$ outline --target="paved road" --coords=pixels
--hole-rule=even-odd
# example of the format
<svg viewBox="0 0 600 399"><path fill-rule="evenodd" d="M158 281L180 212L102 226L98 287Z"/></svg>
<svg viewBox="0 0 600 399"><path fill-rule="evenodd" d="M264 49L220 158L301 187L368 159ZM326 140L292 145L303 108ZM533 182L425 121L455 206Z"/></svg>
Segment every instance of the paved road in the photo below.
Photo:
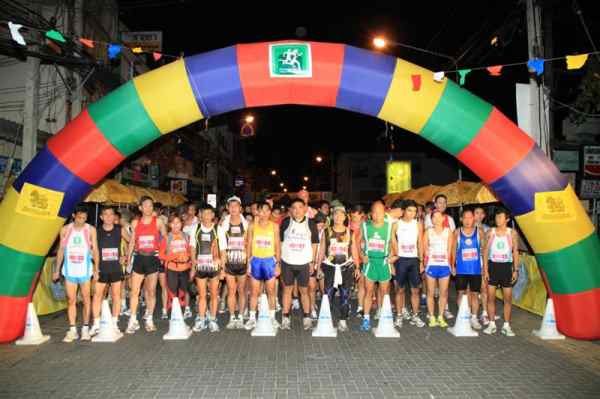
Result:
<svg viewBox="0 0 600 399"><path fill-rule="evenodd" d="M38 347L27 348L10 345L0 346L0 398L305 398L545 398L600 398L600 344L570 340L546 343L530 337L530 329L540 323L540 318L518 310L513 323L517 338L508 338L500 336L457 339L441 329L404 327L398 340L380 339L358 330L358 318L351 321L351 331L332 339L315 339L300 329L300 317L293 319L294 330L281 332L276 338L252 338L246 331L223 331L217 334L195 334L186 342L166 342L161 339L167 328L167 322L160 322L158 333L139 332L133 336L126 336L115 344L74 343L66 344L61 342L65 332L65 313L40 318L44 333L53 335L51 342Z"/></svg>

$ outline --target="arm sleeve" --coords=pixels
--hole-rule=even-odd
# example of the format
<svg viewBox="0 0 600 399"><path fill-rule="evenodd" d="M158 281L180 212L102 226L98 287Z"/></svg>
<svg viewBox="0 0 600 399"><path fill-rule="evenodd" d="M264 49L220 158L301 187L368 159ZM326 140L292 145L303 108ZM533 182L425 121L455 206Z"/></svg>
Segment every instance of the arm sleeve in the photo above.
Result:
<svg viewBox="0 0 600 399"><path fill-rule="evenodd" d="M311 219L308 221L308 225L311 233L311 243L314 244L319 244L320 240L319 239L319 233L315 222Z"/></svg>
<svg viewBox="0 0 600 399"><path fill-rule="evenodd" d="M282 221L280 228L280 241L283 242L285 232L289 226L290 222L289 216Z"/></svg>

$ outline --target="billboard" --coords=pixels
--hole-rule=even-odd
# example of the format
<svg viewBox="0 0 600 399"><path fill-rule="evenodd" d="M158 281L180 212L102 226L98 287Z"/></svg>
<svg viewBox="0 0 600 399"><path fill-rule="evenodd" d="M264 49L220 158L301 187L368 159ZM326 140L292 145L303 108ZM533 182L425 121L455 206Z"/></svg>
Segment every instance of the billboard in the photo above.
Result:
<svg viewBox="0 0 600 399"><path fill-rule="evenodd" d="M387 194L398 193L412 189L412 166L410 161L391 161L387 163L386 171L387 169Z"/></svg>
<svg viewBox="0 0 600 399"><path fill-rule="evenodd" d="M162 52L162 31L131 31L127 32L121 32L121 39L124 45L130 48L141 47L143 51L148 52Z"/></svg>

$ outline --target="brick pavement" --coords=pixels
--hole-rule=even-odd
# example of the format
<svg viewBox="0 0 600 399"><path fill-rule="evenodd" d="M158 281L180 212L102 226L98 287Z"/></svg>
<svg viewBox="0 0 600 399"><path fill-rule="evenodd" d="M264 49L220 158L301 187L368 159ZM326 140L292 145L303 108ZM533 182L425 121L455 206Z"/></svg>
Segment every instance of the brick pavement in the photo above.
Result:
<svg viewBox="0 0 600 399"><path fill-rule="evenodd" d="M26 348L9 345L0 346L0 398L267 398L427 398L600 398L600 344L570 340L548 343L532 338L529 334L532 326L539 326L540 318L518 310L512 325L518 336L510 339L500 336L457 339L441 329L404 327L398 340L376 339L372 334L359 332L358 319L351 320L351 331L332 339L315 339L300 329L300 317L294 317L293 331L280 331L276 338L252 338L247 331L223 331L217 334L195 333L188 341L166 342L161 339L167 328L167 322L159 322L159 332L150 334L141 330L134 336L127 335L115 344L62 343L66 324L65 313L40 318L44 333L53 335L50 343L35 348Z"/></svg>

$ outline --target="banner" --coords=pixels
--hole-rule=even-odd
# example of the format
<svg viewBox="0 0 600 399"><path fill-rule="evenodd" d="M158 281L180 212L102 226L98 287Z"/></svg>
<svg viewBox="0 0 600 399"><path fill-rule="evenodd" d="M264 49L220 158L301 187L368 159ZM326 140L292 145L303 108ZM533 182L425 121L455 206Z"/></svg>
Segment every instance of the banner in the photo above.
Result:
<svg viewBox="0 0 600 399"><path fill-rule="evenodd" d="M386 169L387 173L387 194L400 193L412 189L412 167L410 161L392 161L387 163Z"/></svg>
<svg viewBox="0 0 600 399"><path fill-rule="evenodd" d="M575 172L579 170L579 150L553 150L552 154L552 158L554 162L560 171L565 172Z"/></svg>
<svg viewBox="0 0 600 399"><path fill-rule="evenodd" d="M121 39L123 43L126 47L133 48L141 48L145 52L162 52L162 31L132 31L128 32L121 32Z"/></svg>
<svg viewBox="0 0 600 399"><path fill-rule="evenodd" d="M600 199L600 180L585 180L585 179L581 181L580 198L585 199Z"/></svg>
<svg viewBox="0 0 600 399"><path fill-rule="evenodd" d="M600 146L584 146L584 153L583 166L585 175L591 177L600 177Z"/></svg>
<svg viewBox="0 0 600 399"><path fill-rule="evenodd" d="M27 216L31 216L40 218L53 219L57 217L64 195L64 193L48 189L28 183L24 183L16 207L16 212L20 213Z"/></svg>

